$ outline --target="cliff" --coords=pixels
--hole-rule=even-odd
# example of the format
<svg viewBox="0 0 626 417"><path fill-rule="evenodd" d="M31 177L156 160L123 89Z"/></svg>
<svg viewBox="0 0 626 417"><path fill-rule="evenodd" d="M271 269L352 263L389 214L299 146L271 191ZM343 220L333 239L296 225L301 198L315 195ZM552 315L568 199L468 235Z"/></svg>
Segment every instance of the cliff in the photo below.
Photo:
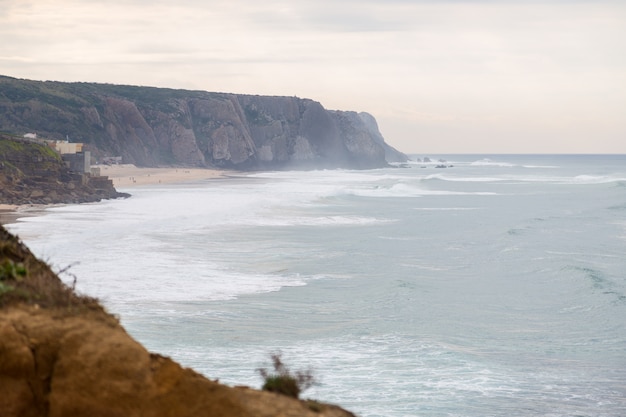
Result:
<svg viewBox="0 0 626 417"><path fill-rule="evenodd" d="M128 194L117 192L111 181L104 177L94 177L70 171L62 160L60 155L49 147L43 144L31 143L22 139L0 134L0 203L7 204L49 204L95 202L104 199L123 197L128 197Z"/></svg>
<svg viewBox="0 0 626 417"><path fill-rule="evenodd" d="M407 161L406 156L385 143L374 118L366 113L328 111L317 101L292 97L274 97L88 83L39 82L0 76L0 130L22 134L30 131L51 139L64 139L68 136L72 141L86 143L95 157L122 156L125 163L143 166L175 165L220 167L239 169L377 168L392 162Z"/></svg>
<svg viewBox="0 0 626 417"><path fill-rule="evenodd" d="M233 388L205 378L192 370L183 368L169 358L150 353L128 335L115 318L107 313L96 299L78 295L55 275L46 264L36 259L24 245L0 226L0 393L0 417L65 417L69 416L150 417L166 416L179 417L271 417L355 417L341 408L312 401L301 401L283 395L241 387Z"/></svg>

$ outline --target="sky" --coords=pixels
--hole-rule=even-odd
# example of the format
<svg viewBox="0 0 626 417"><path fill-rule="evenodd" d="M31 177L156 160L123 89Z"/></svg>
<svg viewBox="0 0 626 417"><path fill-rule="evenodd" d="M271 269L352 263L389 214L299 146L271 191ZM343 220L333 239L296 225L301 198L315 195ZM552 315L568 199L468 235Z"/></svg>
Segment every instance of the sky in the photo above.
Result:
<svg viewBox="0 0 626 417"><path fill-rule="evenodd" d="M403 152L421 154L464 153L626 153L626 0L267 0L263 2L253 0L0 0L0 74L24 79L114 83L262 95L296 96L320 101L327 109L371 112L387 142Z"/></svg>

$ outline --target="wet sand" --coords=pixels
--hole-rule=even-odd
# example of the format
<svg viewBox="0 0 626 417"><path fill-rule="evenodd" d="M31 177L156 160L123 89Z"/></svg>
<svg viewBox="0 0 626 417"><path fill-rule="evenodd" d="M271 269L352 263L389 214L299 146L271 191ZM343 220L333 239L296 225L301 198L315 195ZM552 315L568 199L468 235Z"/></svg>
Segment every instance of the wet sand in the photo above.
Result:
<svg viewBox="0 0 626 417"><path fill-rule="evenodd" d="M25 217L34 216L41 214L46 207L51 207L54 205L30 205L32 204L24 205L16 205L0 204L0 224L4 225L6 224L15 223L17 219Z"/></svg>

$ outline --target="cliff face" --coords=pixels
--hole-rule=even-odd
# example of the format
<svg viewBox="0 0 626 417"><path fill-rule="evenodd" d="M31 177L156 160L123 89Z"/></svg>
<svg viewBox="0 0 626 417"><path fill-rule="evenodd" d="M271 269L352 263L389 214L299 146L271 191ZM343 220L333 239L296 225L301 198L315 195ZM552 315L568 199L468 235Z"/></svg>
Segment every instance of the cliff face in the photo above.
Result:
<svg viewBox="0 0 626 417"><path fill-rule="evenodd" d="M386 144L372 116L365 113L327 111L319 102L293 97L269 97L154 88L81 83L40 82L0 77L0 130L18 133L35 132L44 137L62 139L69 136L72 141L88 143L94 156L122 156L125 162L142 166L173 165L212 166L238 169L359 168L383 167L387 162L406 161L406 156Z"/></svg>
<svg viewBox="0 0 626 417"><path fill-rule="evenodd" d="M154 417L160 416L183 417L211 416L218 417L354 417L351 413L331 405L293 399L282 395L245 388L234 388L211 381L191 370L183 368L168 358L150 353L127 334L114 317L106 313L95 299L77 295L52 272L47 265L35 258L27 248L0 226L0 393L0 417L56 417L69 416Z"/></svg>

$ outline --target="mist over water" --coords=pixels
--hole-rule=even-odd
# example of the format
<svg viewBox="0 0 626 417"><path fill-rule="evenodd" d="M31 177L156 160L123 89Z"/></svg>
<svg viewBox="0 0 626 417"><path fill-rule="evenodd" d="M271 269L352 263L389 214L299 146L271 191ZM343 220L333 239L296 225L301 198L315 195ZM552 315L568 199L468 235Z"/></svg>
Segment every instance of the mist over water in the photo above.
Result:
<svg viewBox="0 0 626 417"><path fill-rule="evenodd" d="M321 382L303 396L339 404L363 416L626 416L626 156L443 156L452 167L438 170L434 164L412 163L410 167L360 171L269 172L191 184L128 189L131 199L86 205L58 207L10 226L38 256L61 268L79 261L70 271L78 277L78 290L100 298L111 312L119 315L128 332L151 350L167 355L223 383L259 387L262 381L254 369L267 364L268 354L280 348L293 368L313 366Z"/></svg>

